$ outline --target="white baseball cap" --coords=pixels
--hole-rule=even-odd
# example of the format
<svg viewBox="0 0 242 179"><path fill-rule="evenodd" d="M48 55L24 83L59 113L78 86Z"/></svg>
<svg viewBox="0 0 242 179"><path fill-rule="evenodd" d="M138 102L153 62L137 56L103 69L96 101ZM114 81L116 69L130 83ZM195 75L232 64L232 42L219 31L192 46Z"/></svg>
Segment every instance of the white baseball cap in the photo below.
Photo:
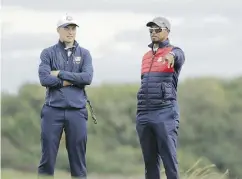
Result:
<svg viewBox="0 0 242 179"><path fill-rule="evenodd" d="M65 27L72 24L72 25L76 25L78 28L79 26L76 20L71 16L67 14L66 15L59 19L57 23L57 28L61 27Z"/></svg>

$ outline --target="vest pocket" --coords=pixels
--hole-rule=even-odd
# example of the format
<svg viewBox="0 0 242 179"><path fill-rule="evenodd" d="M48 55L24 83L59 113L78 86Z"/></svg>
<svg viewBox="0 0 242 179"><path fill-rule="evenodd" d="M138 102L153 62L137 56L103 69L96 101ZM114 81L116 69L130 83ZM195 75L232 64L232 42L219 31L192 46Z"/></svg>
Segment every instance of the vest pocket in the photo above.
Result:
<svg viewBox="0 0 242 179"><path fill-rule="evenodd" d="M162 82L162 86L161 84L163 93L163 98L164 100L168 100L173 98L172 87L172 83L170 82Z"/></svg>

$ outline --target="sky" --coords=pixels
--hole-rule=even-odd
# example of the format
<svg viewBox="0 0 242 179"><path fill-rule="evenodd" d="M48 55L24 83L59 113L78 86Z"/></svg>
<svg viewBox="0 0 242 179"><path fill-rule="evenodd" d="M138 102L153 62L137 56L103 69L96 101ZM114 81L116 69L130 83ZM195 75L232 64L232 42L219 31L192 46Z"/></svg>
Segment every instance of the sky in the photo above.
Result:
<svg viewBox="0 0 242 179"><path fill-rule="evenodd" d="M114 0L90 0L86 1L74 0L70 1L56 0L47 1L47 0L38 1L24 0L2 0L1 7L1 86L2 90L14 93L24 82L34 82L39 83L38 74L38 66L40 62L39 56L41 51L45 48L55 44L58 40L58 35L56 29L56 24L59 18L67 13L73 16L79 22L80 26L77 32L77 40L81 46L89 50L93 58L94 74L93 85L97 85L103 83L123 83L140 82L140 68L142 57L145 52L149 50L148 46L150 39L146 23L157 16L163 16L169 19L171 23L170 41L174 45L182 48L185 53L186 61L184 65L180 76L180 80L200 76L216 76L224 78L242 75L242 62L241 58L242 40L242 1L238 0L205 0L201 1L189 0L124 0L120 1Z"/></svg>

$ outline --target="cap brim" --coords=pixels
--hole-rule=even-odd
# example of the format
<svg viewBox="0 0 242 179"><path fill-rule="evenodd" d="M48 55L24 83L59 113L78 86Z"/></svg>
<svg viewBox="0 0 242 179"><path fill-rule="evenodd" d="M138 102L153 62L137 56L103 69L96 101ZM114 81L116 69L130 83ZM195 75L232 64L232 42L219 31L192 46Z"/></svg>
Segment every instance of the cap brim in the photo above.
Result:
<svg viewBox="0 0 242 179"><path fill-rule="evenodd" d="M75 23L68 23L64 24L58 27L66 27L70 25L74 25L78 27L79 27L79 25Z"/></svg>
<svg viewBox="0 0 242 179"><path fill-rule="evenodd" d="M149 27L154 26L152 25L157 25L155 22L151 21L147 23L146 26Z"/></svg>

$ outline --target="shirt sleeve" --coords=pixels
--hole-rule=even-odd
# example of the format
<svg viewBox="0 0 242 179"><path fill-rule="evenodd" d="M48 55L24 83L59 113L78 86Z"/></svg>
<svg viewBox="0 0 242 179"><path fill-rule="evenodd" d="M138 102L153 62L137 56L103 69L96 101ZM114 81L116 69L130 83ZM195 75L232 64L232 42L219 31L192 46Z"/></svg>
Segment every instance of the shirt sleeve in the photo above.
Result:
<svg viewBox="0 0 242 179"><path fill-rule="evenodd" d="M175 58L175 68L180 69L184 63L185 61L185 57L184 53L182 49L178 47L174 47L172 51L173 54L174 52Z"/></svg>
<svg viewBox="0 0 242 179"><path fill-rule="evenodd" d="M50 62L51 60L47 49L45 49L41 52L40 57L40 59L41 61L39 65L38 72L40 82L42 86L47 87L54 88L58 88L63 86L63 84L62 80L55 76L51 75L51 66Z"/></svg>

